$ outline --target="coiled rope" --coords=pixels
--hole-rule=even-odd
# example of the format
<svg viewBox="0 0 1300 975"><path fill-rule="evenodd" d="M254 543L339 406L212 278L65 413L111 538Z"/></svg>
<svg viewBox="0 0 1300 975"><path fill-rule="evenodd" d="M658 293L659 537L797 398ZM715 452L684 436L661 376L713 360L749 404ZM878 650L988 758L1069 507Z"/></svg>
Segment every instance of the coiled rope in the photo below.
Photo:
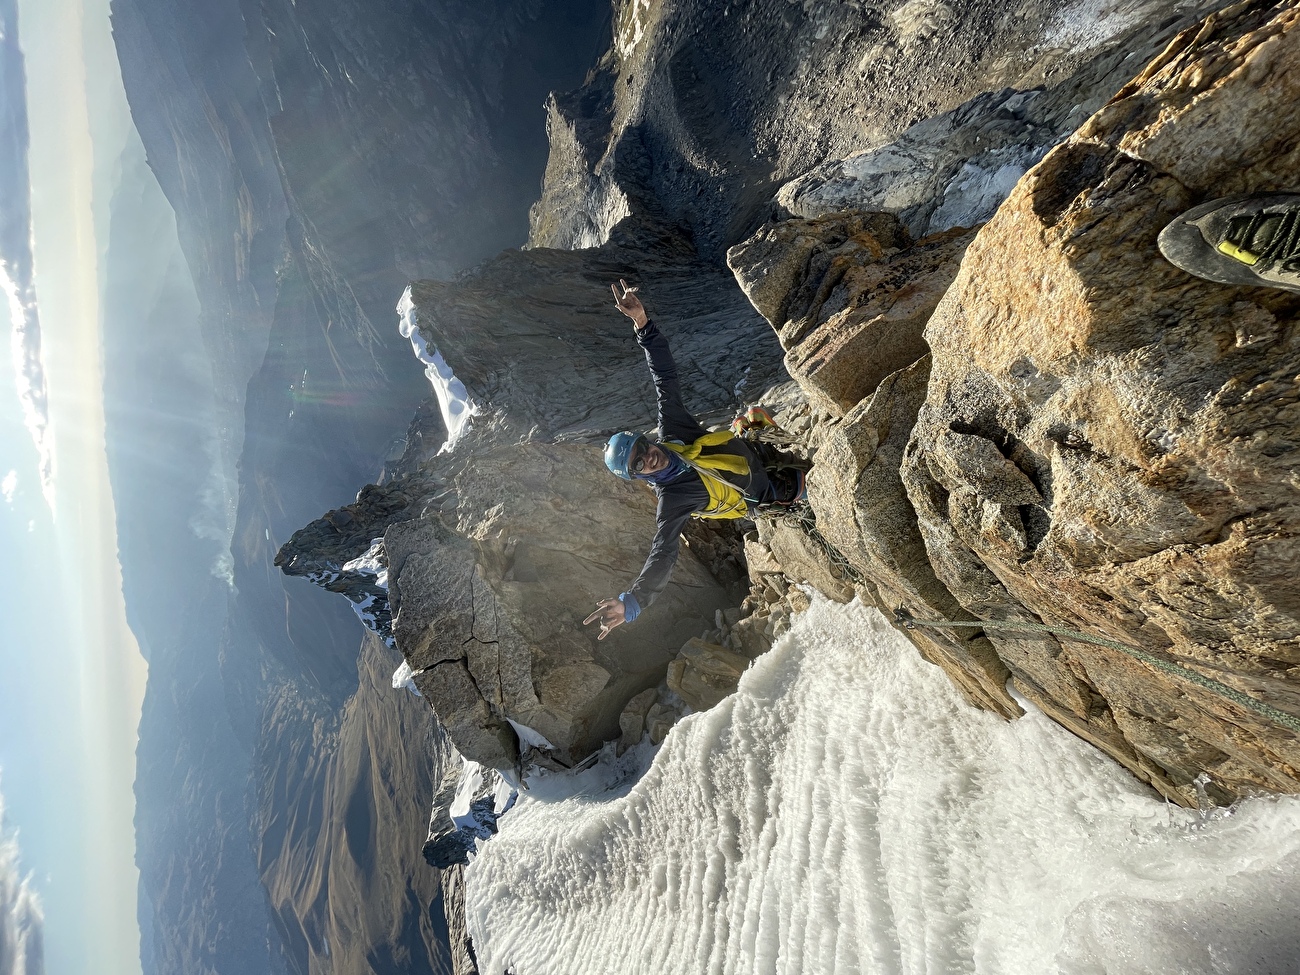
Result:
<svg viewBox="0 0 1300 975"><path fill-rule="evenodd" d="M977 628L1046 633L1065 637L1073 641L1098 645L1119 651L1163 672L1198 685L1291 731L1300 734L1300 718L1251 697L1214 679L1156 656L1144 650L1109 639L1094 636L1071 629L1027 622L1007 621L929 621L916 619L901 607L895 610L895 618L906 630L918 627L941 628Z"/></svg>

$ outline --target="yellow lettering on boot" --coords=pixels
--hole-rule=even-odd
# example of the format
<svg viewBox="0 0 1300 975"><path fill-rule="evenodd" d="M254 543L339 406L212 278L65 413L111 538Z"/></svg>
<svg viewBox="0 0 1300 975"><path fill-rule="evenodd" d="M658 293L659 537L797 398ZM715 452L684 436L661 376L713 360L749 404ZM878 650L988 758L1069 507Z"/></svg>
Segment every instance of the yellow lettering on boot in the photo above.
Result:
<svg viewBox="0 0 1300 975"><path fill-rule="evenodd" d="M1249 266L1255 265L1259 259L1258 255L1244 249L1226 240L1218 246L1217 250L1221 253L1231 258Z"/></svg>

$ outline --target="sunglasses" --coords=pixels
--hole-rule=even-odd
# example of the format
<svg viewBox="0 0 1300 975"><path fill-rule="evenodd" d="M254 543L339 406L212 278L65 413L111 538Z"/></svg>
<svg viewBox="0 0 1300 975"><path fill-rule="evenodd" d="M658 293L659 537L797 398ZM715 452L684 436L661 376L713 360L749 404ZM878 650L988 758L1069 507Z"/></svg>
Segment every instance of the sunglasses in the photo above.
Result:
<svg viewBox="0 0 1300 975"><path fill-rule="evenodd" d="M634 445L629 464L629 469L633 474L638 475L643 474L648 459L649 445L645 440L640 440Z"/></svg>

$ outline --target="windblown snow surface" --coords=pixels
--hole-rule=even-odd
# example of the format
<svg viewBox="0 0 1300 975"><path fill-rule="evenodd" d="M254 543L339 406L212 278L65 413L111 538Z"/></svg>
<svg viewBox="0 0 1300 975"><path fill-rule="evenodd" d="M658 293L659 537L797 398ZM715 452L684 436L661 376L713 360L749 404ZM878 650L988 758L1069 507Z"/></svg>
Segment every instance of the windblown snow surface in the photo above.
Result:
<svg viewBox="0 0 1300 975"><path fill-rule="evenodd" d="M989 973L993 975L1200 973L1279 975L1300 971L1300 799L1252 799L1229 810L1200 814L1164 804L1106 757L1033 711L1014 723L968 707L940 671L928 663L873 610L818 601L744 677L738 693L710 712L688 717L672 731L640 780L607 791L544 802L525 795L467 869L467 916L482 972L522 975L600 973Z"/></svg>

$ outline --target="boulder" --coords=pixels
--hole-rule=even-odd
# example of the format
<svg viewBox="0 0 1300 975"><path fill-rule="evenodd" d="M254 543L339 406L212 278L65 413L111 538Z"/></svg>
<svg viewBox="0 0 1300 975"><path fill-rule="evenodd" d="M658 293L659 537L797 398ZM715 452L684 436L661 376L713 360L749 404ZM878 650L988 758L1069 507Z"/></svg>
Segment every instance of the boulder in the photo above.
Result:
<svg viewBox="0 0 1300 975"><path fill-rule="evenodd" d="M664 228L638 226L594 251L510 250L454 282L419 281L409 291L410 322L424 343L437 350L468 392L483 442L566 440L599 442L616 429L650 429L655 423L655 399L643 353L635 342L631 325L613 306L610 284L622 278L635 285L644 283L646 304L671 340L688 408L707 421L730 421L739 398L756 396L778 378L780 350L725 270L700 262L686 244Z"/></svg>
<svg viewBox="0 0 1300 975"><path fill-rule="evenodd" d="M601 599L616 594L637 577L654 534L654 495L644 486L611 477L601 460L603 441L616 429L648 429L654 422L654 392L629 322L613 308L608 285L620 278L653 280L646 300L672 342L687 405L706 421L730 420L739 397L769 388L779 369L779 347L725 270L703 264L680 236L644 221L615 233L599 251L511 250L454 282L416 282L402 302L404 327L427 362L441 356L430 376L456 393L471 422L454 445L435 454L424 437L408 438L407 453L386 472L385 484L364 488L355 504L336 510L296 534L280 553L280 566L380 608L373 623L406 655L416 686L434 708L460 754L492 768L509 769L535 761L560 767L574 765L621 732L619 718L629 698L661 681L678 647L707 628L716 611L743 598L742 539L733 526L693 525L684 538L672 585L635 625L618 628L604 641L581 622Z"/></svg>
<svg viewBox="0 0 1300 975"><path fill-rule="evenodd" d="M968 248L959 274L925 330L933 355L929 387L903 461L902 474L935 575L972 616L1037 620L1115 640L1170 660L1289 713L1300 715L1300 583L1294 569L1300 511L1295 472L1300 464L1300 297L1279 291L1219 286L1190 276L1162 260L1155 237L1176 214L1206 198L1292 187L1300 167L1300 11L1247 1L1227 8L1181 36L1074 135L1031 170ZM1263 789L1300 793L1300 741L1294 733L1192 681L1169 675L1116 650L1052 638L1019 639L990 627L986 634L1022 693L1180 802L1195 803L1194 777L1206 771L1220 799Z"/></svg>
<svg viewBox="0 0 1300 975"><path fill-rule="evenodd" d="M646 725L652 744L658 746L663 742L680 716L670 705L663 703L655 703L647 714Z"/></svg>
<svg viewBox="0 0 1300 975"><path fill-rule="evenodd" d="M646 731L646 720L650 707L656 702L657 688L648 688L630 699L620 715L619 722L621 732L618 747L620 754L628 748L633 747L640 742Z"/></svg>
<svg viewBox="0 0 1300 975"><path fill-rule="evenodd" d="M921 336L928 318L956 274L963 253L974 232L957 229L914 242L892 214L851 212L808 219L794 219L767 225L728 252L728 264L753 304L772 324L786 352L785 365L816 409L840 416L874 390L885 376L911 364L929 352Z"/></svg>
<svg viewBox="0 0 1300 975"><path fill-rule="evenodd" d="M835 555L820 544L808 530L808 524L791 519L764 519L758 522L759 537L772 553L785 575L796 582L809 584L820 593L838 602L847 603L853 598L855 592L852 580L846 576L843 566L838 563Z"/></svg>
<svg viewBox="0 0 1300 975"><path fill-rule="evenodd" d="M638 574L655 527L653 495L642 485L618 481L607 473L595 448L577 444L529 443L471 450L454 480L460 504L453 516L442 513L394 525L385 536L395 641L416 673L415 680L462 755L494 768L513 768L519 760L518 735L527 748L535 735L561 764L573 765L620 733L619 716L630 697L661 680L678 647L705 628L731 597L688 548L683 547L672 584L634 625L617 628L602 642L582 621L600 599L615 593Z"/></svg>
<svg viewBox="0 0 1300 975"><path fill-rule="evenodd" d="M707 711L735 691L738 681L750 662L749 658L697 638L693 638L683 646L676 659L668 665L667 686L695 711Z"/></svg>

